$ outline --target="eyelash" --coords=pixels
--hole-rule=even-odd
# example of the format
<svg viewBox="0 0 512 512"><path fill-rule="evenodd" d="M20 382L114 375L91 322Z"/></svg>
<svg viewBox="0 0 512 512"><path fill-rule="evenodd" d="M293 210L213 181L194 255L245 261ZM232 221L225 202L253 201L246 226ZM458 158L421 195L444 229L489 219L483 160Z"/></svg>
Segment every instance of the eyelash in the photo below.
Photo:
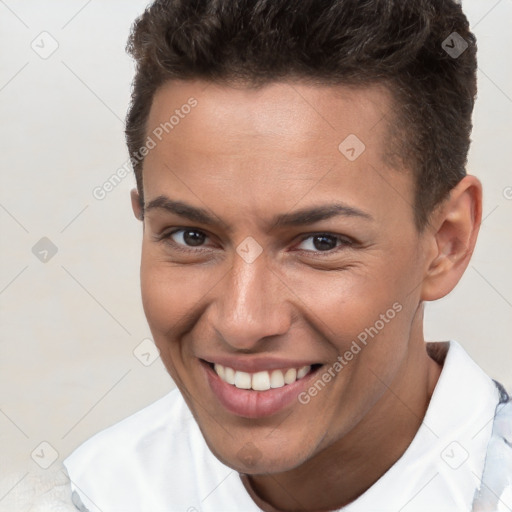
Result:
<svg viewBox="0 0 512 512"><path fill-rule="evenodd" d="M338 251L354 245L355 241L345 236L324 232L317 232L305 235L301 238L299 244L311 238L318 236L324 236L336 239L340 244L333 248L325 251L316 251L300 249L299 252L322 257L331 255L338 252ZM199 247L196 249L176 243L171 237L175 234L181 232L190 231L203 234L207 237L209 236L204 231L192 228L181 228L155 236L156 241L165 243L173 247L172 248L185 253L195 253L202 252L206 249Z"/></svg>

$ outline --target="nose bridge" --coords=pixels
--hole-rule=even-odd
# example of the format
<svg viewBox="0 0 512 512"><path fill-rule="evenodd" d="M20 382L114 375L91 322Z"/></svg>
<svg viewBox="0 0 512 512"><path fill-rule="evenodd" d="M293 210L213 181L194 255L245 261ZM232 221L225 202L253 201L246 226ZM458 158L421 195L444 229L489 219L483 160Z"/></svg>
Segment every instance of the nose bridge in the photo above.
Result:
<svg viewBox="0 0 512 512"><path fill-rule="evenodd" d="M286 307L283 294L283 287L278 285L278 278L267 265L266 257L263 253L253 261L247 260L237 254L233 258L233 264L225 278L224 285L217 299L217 314L214 320L214 327L225 342L237 349L251 349L261 339L269 336L283 334L288 330L290 323L290 315Z"/></svg>

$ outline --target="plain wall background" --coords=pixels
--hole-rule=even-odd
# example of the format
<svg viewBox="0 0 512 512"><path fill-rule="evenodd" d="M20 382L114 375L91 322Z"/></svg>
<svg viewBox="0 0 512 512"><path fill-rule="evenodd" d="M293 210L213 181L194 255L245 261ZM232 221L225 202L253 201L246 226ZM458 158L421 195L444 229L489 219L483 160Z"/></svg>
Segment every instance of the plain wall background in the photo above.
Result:
<svg viewBox="0 0 512 512"><path fill-rule="evenodd" d="M0 473L21 467L36 468L29 455L36 449L49 463L54 456L64 459L72 449L99 430L123 418L159 398L175 387L158 358L147 367L132 353L145 338L151 337L142 309L139 285L141 225L133 216L128 193L135 183L131 174L102 200L94 199L93 188L100 186L127 161L122 124L128 104L133 66L124 49L131 23L147 4L144 0L74 1L0 0L0 131L2 182L0 197L1 256L0 277ZM484 186L484 217L476 252L461 282L449 296L426 307L425 337L429 340L457 339L488 374L512 388L512 268L512 138L512 39L509 25L512 18L512 0L466 0L463 4L479 43L479 93L474 116L475 127L467 172L478 175ZM45 236L57 247L57 253L44 264L33 254L32 247ZM55 53L42 59L31 46L44 55L58 43Z"/></svg>

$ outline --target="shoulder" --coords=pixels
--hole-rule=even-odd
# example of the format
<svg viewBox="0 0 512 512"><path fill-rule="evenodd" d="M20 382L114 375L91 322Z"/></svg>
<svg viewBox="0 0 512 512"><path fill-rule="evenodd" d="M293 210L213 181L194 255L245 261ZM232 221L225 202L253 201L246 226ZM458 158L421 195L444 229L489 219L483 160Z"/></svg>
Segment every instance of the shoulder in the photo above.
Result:
<svg viewBox="0 0 512 512"><path fill-rule="evenodd" d="M208 510L223 510L223 503L232 503L232 510L238 509L237 504L242 502L245 510L255 510L233 470L219 461L209 449L197 423L180 392L176 389L147 407L93 436L76 449L64 462L69 474L75 499L83 503L83 510L94 512L117 510L132 512L163 510L184 510L205 509L201 500L208 495ZM219 482L225 482L219 489Z"/></svg>
<svg viewBox="0 0 512 512"><path fill-rule="evenodd" d="M201 445L197 446L197 425L182 396L176 389L143 409L115 424L99 432L84 442L63 461L69 474L73 490L77 492L89 511L95 511L94 504L101 510L113 507L129 507L138 496L142 495L165 463L170 464L170 468L176 471L191 472L192 468L187 469L187 448L193 443L200 451Z"/></svg>
<svg viewBox="0 0 512 512"><path fill-rule="evenodd" d="M115 460L111 456L115 454L118 460L129 454L140 446L159 436L165 436L172 430L180 431L184 425L193 422L193 418L181 395L178 390L175 389L168 394L142 409L109 427L97 433L80 445L64 462L67 468L71 471L76 470L80 467L90 463L96 463L103 462L105 458L110 461Z"/></svg>
<svg viewBox="0 0 512 512"><path fill-rule="evenodd" d="M140 443L144 443L146 439L173 428L179 428L182 423L186 422L192 417L179 391L175 389L160 399L113 425L97 433L80 445L64 462L67 467L73 468L90 461L108 457L118 450L124 453L136 448Z"/></svg>
<svg viewBox="0 0 512 512"><path fill-rule="evenodd" d="M512 397L507 394L501 385L497 383L501 396L500 402L496 408L496 412L493 423L492 433L487 447L485 464L479 489L475 496L474 511L501 510L500 506L512 507Z"/></svg>
<svg viewBox="0 0 512 512"><path fill-rule="evenodd" d="M97 433L76 448L64 461L72 482L79 486L83 486L92 489L104 484L102 479L109 474L116 474L117 481L130 480L145 466L148 471L155 458L146 456L157 451L179 454L176 445L182 445L193 433L196 423L179 390L175 389L163 397L132 415ZM107 479L112 483L112 477Z"/></svg>

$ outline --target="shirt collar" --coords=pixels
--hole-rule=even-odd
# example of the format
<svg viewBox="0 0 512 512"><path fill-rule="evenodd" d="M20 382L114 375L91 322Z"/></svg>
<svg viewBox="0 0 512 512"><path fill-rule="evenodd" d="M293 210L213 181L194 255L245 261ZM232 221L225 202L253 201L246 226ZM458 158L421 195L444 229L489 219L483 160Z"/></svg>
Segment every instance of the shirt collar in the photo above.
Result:
<svg viewBox="0 0 512 512"><path fill-rule="evenodd" d="M373 485L357 499L341 509L345 512L362 512L368 510L428 510L435 501L446 510L464 509L469 510L476 486L483 471L486 450L492 429L492 423L500 394L493 382L455 340L447 342L427 343L427 353L443 367L421 426L410 445L399 460ZM241 474L241 480L246 490L257 505L266 512L279 512L279 510L260 499L254 491L246 475Z"/></svg>

